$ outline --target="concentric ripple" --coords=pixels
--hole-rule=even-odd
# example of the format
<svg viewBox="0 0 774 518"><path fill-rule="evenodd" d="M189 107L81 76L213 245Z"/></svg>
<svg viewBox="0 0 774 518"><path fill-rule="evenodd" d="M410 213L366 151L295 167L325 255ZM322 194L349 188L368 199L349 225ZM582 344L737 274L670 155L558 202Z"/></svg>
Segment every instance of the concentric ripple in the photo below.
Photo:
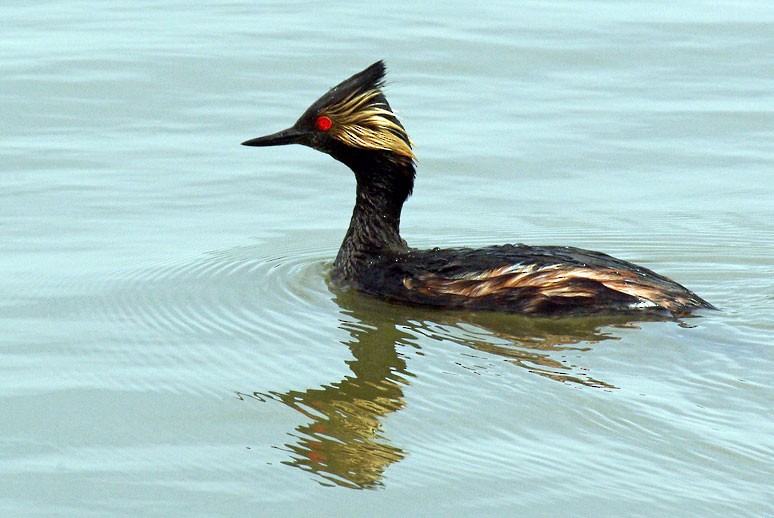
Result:
<svg viewBox="0 0 774 518"><path fill-rule="evenodd" d="M68 334L82 338L57 346L57 350L71 359L73 366L63 370L73 385L82 385L86 381L103 389L169 390L196 393L200 391L222 393L268 387L281 389L292 385L294 379L302 377L299 383L309 383L308 373L320 383L337 375L346 365L337 362L321 367L317 358L323 355L344 360L348 354L337 341L328 339L331 333L336 333L338 309L326 284L327 269L332 252L323 246L294 246L292 251L282 252L288 245L281 239L270 243L241 246L215 251L184 260L148 262L139 267L115 270L105 275L72 279L56 291L64 295L42 299L16 311L39 312L43 304L50 314L55 310L65 326L74 330ZM251 384L254 379L263 379L260 388Z"/></svg>
<svg viewBox="0 0 774 518"><path fill-rule="evenodd" d="M316 308L331 298L324 283L326 261L329 255L320 250L296 251L292 257L259 255L264 251L251 245L207 254L189 261L174 264L145 267L129 272L121 272L120 279L113 279L112 296L106 309L113 316L166 333L201 336L208 335L255 336L278 322L270 316L281 306L290 306L296 310Z"/></svg>

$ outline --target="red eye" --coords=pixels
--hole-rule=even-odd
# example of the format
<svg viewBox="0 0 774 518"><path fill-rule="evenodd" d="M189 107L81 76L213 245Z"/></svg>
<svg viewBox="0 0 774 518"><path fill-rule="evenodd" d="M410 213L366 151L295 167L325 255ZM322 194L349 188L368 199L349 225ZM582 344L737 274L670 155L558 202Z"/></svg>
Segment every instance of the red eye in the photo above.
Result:
<svg viewBox="0 0 774 518"><path fill-rule="evenodd" d="M326 116L321 116L317 118L316 123L317 130L323 131L327 131L332 127L332 122L330 118Z"/></svg>

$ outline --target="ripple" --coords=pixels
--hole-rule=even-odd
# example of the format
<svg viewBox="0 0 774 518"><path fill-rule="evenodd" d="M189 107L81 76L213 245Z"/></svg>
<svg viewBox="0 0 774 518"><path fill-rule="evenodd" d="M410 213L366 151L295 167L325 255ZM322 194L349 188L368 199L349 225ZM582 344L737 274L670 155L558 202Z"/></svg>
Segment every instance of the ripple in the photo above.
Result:
<svg viewBox="0 0 774 518"><path fill-rule="evenodd" d="M220 335L250 337L284 323L270 317L273 312L290 307L295 312L317 308L331 298L323 281L328 256L320 250L300 251L291 258L283 256L260 256L262 250L254 245L215 252L186 262L140 268L133 271L120 272L119 276L106 282L110 296L105 299L107 312L132 323L167 333L174 333L185 336Z"/></svg>
<svg viewBox="0 0 774 518"><path fill-rule="evenodd" d="M72 386L96 387L100 389L169 390L193 393L232 392L250 379L263 379L273 388L286 388L303 373L313 373L302 380L317 379L320 383L338 377L348 353L329 335L336 330L338 309L325 283L331 251L310 237L301 247L284 239L215 251L182 260L146 262L139 267L115 268L105 274L77 275L64 280L39 278L31 290L41 295L13 301L7 313L22 322L42 317L59 323L59 327L49 326L53 339L37 349L42 356L50 349L51 363L39 358L37 368L40 372L51 369L52 376L34 376L37 384L57 379L57 388ZM343 362L320 365L321 354ZM60 336L68 336L66 344Z"/></svg>

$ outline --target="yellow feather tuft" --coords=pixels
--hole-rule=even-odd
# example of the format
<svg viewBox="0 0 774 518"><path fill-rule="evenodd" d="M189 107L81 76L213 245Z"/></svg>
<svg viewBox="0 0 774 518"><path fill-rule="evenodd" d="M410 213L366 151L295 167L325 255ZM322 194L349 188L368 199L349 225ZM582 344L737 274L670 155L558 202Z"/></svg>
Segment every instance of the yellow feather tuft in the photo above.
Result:
<svg viewBox="0 0 774 518"><path fill-rule="evenodd" d="M319 115L328 117L334 122L329 132L332 136L349 145L360 148L389 151L411 160L416 158L413 152L411 141L403 127L396 123L394 114L381 102L374 102L374 98L382 94L379 90L373 89L359 94L354 93L338 103L327 107L320 111Z"/></svg>

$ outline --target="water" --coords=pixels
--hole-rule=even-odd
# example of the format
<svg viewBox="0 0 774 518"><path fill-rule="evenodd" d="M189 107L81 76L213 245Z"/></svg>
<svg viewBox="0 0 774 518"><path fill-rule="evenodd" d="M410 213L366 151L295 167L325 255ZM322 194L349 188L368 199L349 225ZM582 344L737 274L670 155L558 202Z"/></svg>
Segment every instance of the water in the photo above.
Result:
<svg viewBox="0 0 774 518"><path fill-rule="evenodd" d="M115 2L21 2L0 8L2 17L0 273L0 511L7 516L501 515L524 516L761 516L774 514L771 404L774 153L774 8L765 1L706 5L700 2L470 4L397 2L378 8L357 3ZM355 180L339 163L305 148L247 149L239 141L284 128L327 88L382 57L390 66L388 96L417 144L420 177L403 215L403 234L413 246L483 245L506 242L573 245L605 251L675 278L723 310L680 322L603 319L556 321L398 307L328 288L325 277L348 223Z"/></svg>

